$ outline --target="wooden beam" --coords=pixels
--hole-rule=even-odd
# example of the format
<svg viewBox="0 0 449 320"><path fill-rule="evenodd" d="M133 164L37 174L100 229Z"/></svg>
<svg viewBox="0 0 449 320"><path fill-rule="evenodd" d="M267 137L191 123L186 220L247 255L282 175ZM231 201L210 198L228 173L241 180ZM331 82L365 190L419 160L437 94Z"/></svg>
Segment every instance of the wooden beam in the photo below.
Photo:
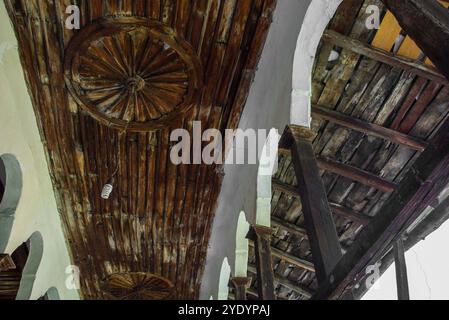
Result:
<svg viewBox="0 0 449 320"><path fill-rule="evenodd" d="M309 261L292 255L288 253L273 247L271 249L271 255L279 259L297 267L311 272L315 272L315 268L313 263ZM250 242L249 245L254 248L254 243Z"/></svg>
<svg viewBox="0 0 449 320"><path fill-rule="evenodd" d="M234 277L230 280L234 288L235 292L235 300L237 300L242 301L247 300L247 292L250 287L252 282L252 278L248 277ZM254 272L255 275L258 272Z"/></svg>
<svg viewBox="0 0 449 320"><path fill-rule="evenodd" d="M3 272L11 270L16 269L16 266L10 255L6 254L0 254L0 272Z"/></svg>
<svg viewBox="0 0 449 320"><path fill-rule="evenodd" d="M369 172L331 159L320 157L322 158L317 158L317 163L320 169L325 170L358 182L362 184L379 190L386 193L391 193L395 191L398 186L394 183L389 181Z"/></svg>
<svg viewBox="0 0 449 320"><path fill-rule="evenodd" d="M333 269L342 256L342 250L327 198L326 191L319 172L318 164L313 151L312 140L314 136L313 132L306 128L292 125L287 128L284 134L290 137L291 145L286 147L290 147L293 165L298 183L298 188L300 195L304 219L314 262L318 283L322 283Z"/></svg>
<svg viewBox="0 0 449 320"><path fill-rule="evenodd" d="M255 245L255 252L257 271L258 291L260 300L275 300L274 285L274 278L271 254L271 241L272 229L264 226L252 226L248 235L248 239L252 240Z"/></svg>
<svg viewBox="0 0 449 320"><path fill-rule="evenodd" d="M393 250L395 259L396 279L397 284L398 300L410 300L408 283L407 270L405 258L405 254L404 245L402 238L395 241Z"/></svg>
<svg viewBox="0 0 449 320"><path fill-rule="evenodd" d="M298 284L291 281L278 275L275 275L275 279L274 277L275 282L283 286L295 291L303 296L307 298L311 298L313 294L313 291L309 288L303 285ZM253 265L249 265L248 267L248 271L254 274L256 274L257 270L256 269Z"/></svg>
<svg viewBox="0 0 449 320"><path fill-rule="evenodd" d="M272 216L271 221L272 226L280 228L288 232L289 233L294 235L299 238L303 238L308 239L307 231L303 228L291 223L289 223L281 219Z"/></svg>
<svg viewBox="0 0 449 320"><path fill-rule="evenodd" d="M420 48L424 52L447 79L449 79L449 12L436 1L410 0L382 0L393 14L406 34L410 36Z"/></svg>
<svg viewBox="0 0 449 320"><path fill-rule="evenodd" d="M398 186L394 183L389 181L369 172L337 161L322 157L317 157L317 163L319 168L347 178L358 182L367 186L372 187L386 193L390 193L394 191ZM286 148L280 147L279 150L279 154L286 155L291 155L291 151L287 150Z"/></svg>
<svg viewBox="0 0 449 320"><path fill-rule="evenodd" d="M436 205L434 210L411 230L403 235L404 241L404 248L406 252L413 247L419 242L426 239L429 235L442 226L449 218L449 197ZM392 249L384 253L381 261L380 272L381 276L389 268L394 261L394 253ZM372 274L368 274L359 281L359 287L357 291L357 297L362 297L369 289L364 285L367 279Z"/></svg>
<svg viewBox="0 0 449 320"><path fill-rule="evenodd" d="M368 216L345 207L338 204L333 203L329 203L331 210L334 215L340 216L364 226L368 224L371 221L372 217ZM284 193L290 196L300 198L299 192L297 188L283 183L273 178L272 185L273 189Z"/></svg>
<svg viewBox="0 0 449 320"><path fill-rule="evenodd" d="M422 153L412 165L404 177L399 187L394 194L390 197L370 224L361 231L356 242L352 244L350 250L346 253L326 280L320 287L314 297L316 299L338 299L343 292L363 277L366 267L375 263L381 259L383 253L391 246L394 239L411 225L442 191L449 182L449 124L448 119L443 123L429 143L429 147Z"/></svg>
<svg viewBox="0 0 449 320"><path fill-rule="evenodd" d="M342 48L367 57L374 60L402 69L411 73L436 82L448 86L449 82L437 69L419 62L403 57L397 56L392 53L374 47L352 38L331 30L328 30L324 32L322 39L324 42L331 43Z"/></svg>
<svg viewBox="0 0 449 320"><path fill-rule="evenodd" d="M410 148L421 152L425 150L428 144L418 139L397 131L358 119L352 117L342 113L320 106L314 105L312 108L312 116L314 116L346 127L363 133L369 135L377 137L398 144L406 146Z"/></svg>

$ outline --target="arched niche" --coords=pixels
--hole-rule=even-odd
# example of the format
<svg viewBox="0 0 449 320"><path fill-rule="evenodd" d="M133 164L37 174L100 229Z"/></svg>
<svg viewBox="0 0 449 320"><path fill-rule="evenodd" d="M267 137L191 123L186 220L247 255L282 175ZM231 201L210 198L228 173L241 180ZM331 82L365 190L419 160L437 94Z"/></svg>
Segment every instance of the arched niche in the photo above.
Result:
<svg viewBox="0 0 449 320"><path fill-rule="evenodd" d="M277 162L278 146L280 137L278 130L273 128L270 131L263 147L259 159L259 163L257 179L257 201L256 224L258 225L270 227L271 223L271 218L272 176L277 170L278 160Z"/></svg>
<svg viewBox="0 0 449 320"><path fill-rule="evenodd" d="M228 300L229 290L229 282L231 274L231 269L227 256L223 261L220 273L218 291L218 300Z"/></svg>
<svg viewBox="0 0 449 320"><path fill-rule="evenodd" d="M249 246L248 240L246 237L249 231L250 226L247 221L245 213L242 211L239 216L237 224L236 233L236 241L235 260L234 277L247 277L248 255L248 244Z"/></svg>
<svg viewBox="0 0 449 320"><path fill-rule="evenodd" d="M8 242L14 220L14 216L22 191L22 172L18 161L15 156L9 154L5 154L0 157L0 213L0 252L4 252Z"/></svg>
<svg viewBox="0 0 449 320"><path fill-rule="evenodd" d="M309 6L298 37L294 58L293 66L291 103L290 114L290 123L308 127L310 123L312 84L311 78L316 54L322 36L327 26L335 14L339 6L343 0L312 0ZM306 124L303 119L309 119Z"/></svg>
<svg viewBox="0 0 449 320"><path fill-rule="evenodd" d="M33 287L36 277L37 272L42 259L43 253L43 240L42 235L38 232L34 232L29 239L27 243L29 251L27 260L24 268L22 274L19 290L17 294L16 300L29 300L31 296Z"/></svg>

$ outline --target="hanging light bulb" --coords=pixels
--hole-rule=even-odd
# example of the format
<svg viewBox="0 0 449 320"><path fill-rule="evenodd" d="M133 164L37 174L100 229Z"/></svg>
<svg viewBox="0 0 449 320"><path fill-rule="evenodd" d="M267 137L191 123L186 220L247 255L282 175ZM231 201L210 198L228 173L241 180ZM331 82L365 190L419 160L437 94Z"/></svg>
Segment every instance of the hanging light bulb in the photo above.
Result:
<svg viewBox="0 0 449 320"><path fill-rule="evenodd" d="M101 198L105 200L109 199L113 191L114 187L115 176L118 174L120 166L120 161L121 147L120 140L126 133L130 122L128 121L124 129L119 134L118 152L117 157L116 167L114 172L107 182L103 187L101 194Z"/></svg>
<svg viewBox="0 0 449 320"><path fill-rule="evenodd" d="M109 199L111 194L113 190L114 178L112 177L103 187L101 195L101 198L107 200Z"/></svg>

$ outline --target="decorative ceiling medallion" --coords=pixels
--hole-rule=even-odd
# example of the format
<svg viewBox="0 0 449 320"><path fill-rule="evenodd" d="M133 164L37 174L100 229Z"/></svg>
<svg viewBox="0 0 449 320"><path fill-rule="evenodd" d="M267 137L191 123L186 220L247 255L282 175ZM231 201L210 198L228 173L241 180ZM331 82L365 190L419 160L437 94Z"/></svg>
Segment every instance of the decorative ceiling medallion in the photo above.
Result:
<svg viewBox="0 0 449 320"><path fill-rule="evenodd" d="M82 29L71 41L66 51L65 62L65 77L67 86L74 98L82 108L103 124L113 127L138 132L158 129L166 125L171 121L181 116L191 108L202 85L200 61L192 47L171 29L154 20L134 17L104 18Z"/></svg>
<svg viewBox="0 0 449 320"><path fill-rule="evenodd" d="M147 273L117 273L109 276L105 281L103 287L103 291L111 296L112 298L122 300L162 300L172 298L174 291L174 286L169 280L153 274Z"/></svg>

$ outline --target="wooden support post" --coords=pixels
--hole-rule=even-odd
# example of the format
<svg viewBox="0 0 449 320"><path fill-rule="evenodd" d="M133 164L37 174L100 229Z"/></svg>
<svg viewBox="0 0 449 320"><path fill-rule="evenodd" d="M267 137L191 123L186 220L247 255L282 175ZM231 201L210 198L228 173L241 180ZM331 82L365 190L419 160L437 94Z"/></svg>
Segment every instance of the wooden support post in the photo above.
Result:
<svg viewBox="0 0 449 320"><path fill-rule="evenodd" d="M274 275L271 254L271 241L272 229L264 226L252 226L248 235L248 239L254 241L257 272L257 277L259 297L262 300L274 300L276 299L274 291Z"/></svg>
<svg viewBox="0 0 449 320"><path fill-rule="evenodd" d="M354 130L398 144L403 145L420 152L424 151L428 144L418 139L407 135L400 132L358 119L336 111L320 106L314 105L312 108L312 116L335 123Z"/></svg>
<svg viewBox="0 0 449 320"><path fill-rule="evenodd" d="M322 283L334 268L342 256L342 248L341 248L325 190L320 174L317 162L313 150L312 144L313 132L307 128L296 126L289 126L281 140L281 147L290 148L295 172L298 182L298 189L300 194L306 228L308 235L315 267L318 284Z"/></svg>
<svg viewBox="0 0 449 320"><path fill-rule="evenodd" d="M410 0L382 0L396 18L403 29L415 42L419 46L426 56L428 56L439 70L449 79L449 12L436 1Z"/></svg>
<svg viewBox="0 0 449 320"><path fill-rule="evenodd" d="M4 254L0 254L0 271L2 272L11 270L16 269L16 266L10 255Z"/></svg>
<svg viewBox="0 0 449 320"><path fill-rule="evenodd" d="M410 300L408 282L407 271L405 257L405 253L403 239L401 238L394 243L394 252L395 262L396 276L397 284L398 300Z"/></svg>
<svg viewBox="0 0 449 320"><path fill-rule="evenodd" d="M235 277L231 279L231 281L234 287L235 293L235 299L241 301L247 300L247 291L250 287L251 286L252 278L248 277Z"/></svg>

